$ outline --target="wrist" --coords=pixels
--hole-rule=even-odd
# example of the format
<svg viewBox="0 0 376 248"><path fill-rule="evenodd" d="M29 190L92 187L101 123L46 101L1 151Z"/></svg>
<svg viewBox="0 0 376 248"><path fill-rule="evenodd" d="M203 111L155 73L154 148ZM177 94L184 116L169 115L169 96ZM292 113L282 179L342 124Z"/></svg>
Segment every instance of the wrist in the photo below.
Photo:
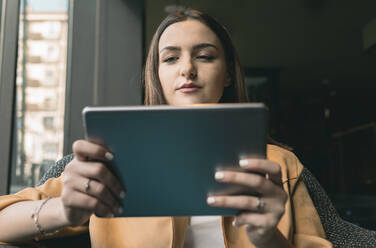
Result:
<svg viewBox="0 0 376 248"><path fill-rule="evenodd" d="M65 217L63 205L60 197L58 198L52 198L44 205L39 214L39 223L44 232L49 233L53 232L59 229L70 225Z"/></svg>
<svg viewBox="0 0 376 248"><path fill-rule="evenodd" d="M69 221L67 217L63 202L61 197L56 197L58 198L54 198L55 213L54 215L56 223L59 223L60 227L61 228L73 225L69 222Z"/></svg>

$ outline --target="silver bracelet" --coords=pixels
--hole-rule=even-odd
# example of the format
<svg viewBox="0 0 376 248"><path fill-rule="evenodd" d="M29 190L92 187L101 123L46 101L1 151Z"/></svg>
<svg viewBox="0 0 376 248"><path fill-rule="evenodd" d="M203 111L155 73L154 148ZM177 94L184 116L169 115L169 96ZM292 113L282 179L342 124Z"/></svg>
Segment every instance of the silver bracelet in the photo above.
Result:
<svg viewBox="0 0 376 248"><path fill-rule="evenodd" d="M40 205L31 216L31 217L34 221L34 223L37 229L41 235L45 235L48 234L44 231L39 223L39 214L43 206L51 199L53 198L49 197L45 199L44 199L42 203Z"/></svg>

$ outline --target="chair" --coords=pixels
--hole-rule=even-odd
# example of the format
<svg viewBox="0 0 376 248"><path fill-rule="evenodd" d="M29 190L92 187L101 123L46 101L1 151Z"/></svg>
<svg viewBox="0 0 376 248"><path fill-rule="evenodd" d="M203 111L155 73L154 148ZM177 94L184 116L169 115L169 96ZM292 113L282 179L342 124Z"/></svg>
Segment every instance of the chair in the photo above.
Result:
<svg viewBox="0 0 376 248"><path fill-rule="evenodd" d="M65 156L60 160L58 161L48 169L44 175L43 175L38 184L38 186L43 184L50 178L55 177L55 178L59 177L64 170L66 165L74 159L74 154L70 154L66 156Z"/></svg>
<svg viewBox="0 0 376 248"><path fill-rule="evenodd" d="M376 231L372 231L355 225L342 219L337 212L327 194L318 181L307 168L304 168L302 172L302 178L307 188L319 215L328 240L331 241L334 247L349 248L370 248L376 247Z"/></svg>
<svg viewBox="0 0 376 248"><path fill-rule="evenodd" d="M376 231L368 230L355 225L342 219L339 215L327 194L318 181L307 168L303 168L301 177L307 188L319 215L328 240L332 243L334 247L343 248L371 248L376 247ZM58 161L55 165L51 166L39 182L39 185L43 183L52 177L59 177L64 170L65 166L75 157L71 154Z"/></svg>

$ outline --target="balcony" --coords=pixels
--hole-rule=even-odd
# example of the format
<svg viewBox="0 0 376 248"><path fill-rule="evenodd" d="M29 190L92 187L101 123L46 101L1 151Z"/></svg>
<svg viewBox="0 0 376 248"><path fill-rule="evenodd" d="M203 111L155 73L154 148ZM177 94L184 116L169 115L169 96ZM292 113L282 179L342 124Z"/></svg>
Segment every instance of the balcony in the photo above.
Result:
<svg viewBox="0 0 376 248"><path fill-rule="evenodd" d="M26 106L26 111L35 112L52 111L56 111L57 109L57 103L54 101L46 101L42 103L40 104L41 103L34 104L36 103L27 103Z"/></svg>
<svg viewBox="0 0 376 248"><path fill-rule="evenodd" d="M44 38L42 34L40 33L29 33L27 37L29 40L43 40Z"/></svg>
<svg viewBox="0 0 376 248"><path fill-rule="evenodd" d="M41 85L41 84L40 80L31 79L27 79L27 87L40 87Z"/></svg>
<svg viewBox="0 0 376 248"><path fill-rule="evenodd" d="M27 62L30 63L42 63L42 57L40 56L28 56L27 58Z"/></svg>

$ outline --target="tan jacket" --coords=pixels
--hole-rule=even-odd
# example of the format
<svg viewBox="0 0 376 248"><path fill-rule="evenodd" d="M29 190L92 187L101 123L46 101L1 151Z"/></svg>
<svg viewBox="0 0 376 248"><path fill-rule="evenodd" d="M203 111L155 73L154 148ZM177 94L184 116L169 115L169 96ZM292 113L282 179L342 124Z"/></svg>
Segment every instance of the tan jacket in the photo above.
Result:
<svg viewBox="0 0 376 248"><path fill-rule="evenodd" d="M278 229L291 243L295 247L305 248L322 247L332 247L331 243L325 239L325 233L315 208L305 186L300 177L303 167L294 154L279 147L268 144L267 155L268 159L276 162L281 165L283 185L284 189L288 194L289 198L286 204L285 213L282 217L278 225ZM188 217L112 218L99 218L93 215L90 219L89 229L91 241L94 248L110 247L114 248L119 247L165 248L170 247L183 247L185 234L188 222ZM63 181L62 176L58 178L49 179L43 186L35 188L28 188L13 195L0 196L0 210L16 202L28 200L37 200L49 197L57 197L61 194ZM231 248L249 248L254 247L248 240L244 228L238 228L231 225L233 217L222 217L222 228L226 247ZM87 226L65 228L56 233L55 236L64 236L71 235L87 231Z"/></svg>

